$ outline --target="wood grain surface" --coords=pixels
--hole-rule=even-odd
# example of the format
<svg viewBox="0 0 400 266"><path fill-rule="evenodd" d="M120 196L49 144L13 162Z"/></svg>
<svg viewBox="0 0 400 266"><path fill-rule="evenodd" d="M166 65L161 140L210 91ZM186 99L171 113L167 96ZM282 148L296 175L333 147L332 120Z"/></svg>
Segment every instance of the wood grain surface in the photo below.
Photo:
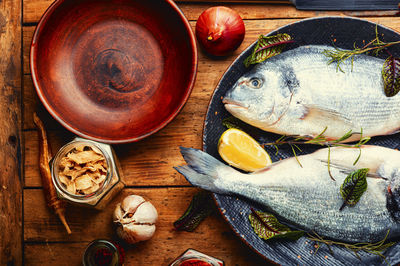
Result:
<svg viewBox="0 0 400 266"><path fill-rule="evenodd" d="M252 4L240 3L223 3L224 6L227 6L237 11L243 19L265 19L294 18L302 18L319 16L336 15L340 16L344 15L362 17L371 17L394 16L398 11L304 11L298 10L292 5L270 4L262 4L256 3ZM23 0L24 6L24 10L23 19L24 23L37 23L44 12L53 1L51 0ZM189 3L181 1L178 4L181 9L184 13L188 20L195 21L204 10L211 6L222 5L222 1L217 1L220 3L203 3L200 1Z"/></svg>
<svg viewBox="0 0 400 266"><path fill-rule="evenodd" d="M400 31L400 20L394 17L395 11L367 12L330 12L298 11L292 5L266 4L224 4L239 12L245 21L246 33L244 42L232 55L217 59L209 57L199 48L198 74L193 91L186 105L177 117L167 126L159 132L137 143L114 146L122 167L127 187L104 211L100 212L69 206L67 210L67 218L74 233L68 236L57 218L45 206L37 164L38 148L38 140L31 114L37 110L49 131L49 138L54 152L74 136L57 123L47 112L38 99L31 80L29 65L29 49L32 36L40 17L53 0L21 0L23 4L23 30L22 39L23 84L22 97L23 101L22 138L25 144L23 149L24 155L24 257L26 265L80 265L81 257L85 247L89 242L97 238L116 239L111 217L115 204L125 196L132 193L144 196L154 204L160 214L155 237L149 241L127 248L126 265L166 265L188 248L193 248L222 259L229 265L270 265L239 240L218 212L208 218L192 233L172 231L172 223L183 213L197 189L191 187L185 179L171 168L184 163L178 151L179 146L202 148L202 130L208 103L220 78L232 61L249 45L257 39L258 35L267 33L277 28L307 17L334 15L343 16L348 15L361 17ZM218 3L189 3L179 2L179 6L190 21L193 28L198 17L205 9ZM6 2L0 0L0 6Z"/></svg>
<svg viewBox="0 0 400 266"><path fill-rule="evenodd" d="M159 218L156 233L151 240L127 248L127 265L166 265L188 248L194 248L214 256L223 257L228 265L259 265L264 262L246 248L225 223L219 214L215 213L199 226L194 233L172 231L172 223L182 214L188 205L191 197L198 190L194 188L139 188L135 189L126 189L104 210L100 212L79 208L67 208L67 218L73 232L78 232L68 236L65 232L55 216L45 207L44 199L40 190L36 189L25 190L25 197L24 201L25 207L24 215L25 219L25 239L27 246L25 256L27 265L43 265L53 259L60 261L66 257L63 247L67 253L76 248L76 256L72 256L74 263L67 265L78 265L83 250L87 243L94 239L101 238L114 239L115 235L112 223L112 213L117 202L129 194L139 194L151 201L158 210ZM241 253L248 256L232 256L236 253Z"/></svg>
<svg viewBox="0 0 400 266"><path fill-rule="evenodd" d="M21 138L21 30L21 1L4 0L0 2L0 49L1 53L0 60L0 141L0 160L2 164L0 172L0 265L22 265L22 260L22 178L20 170L21 168L21 152L20 148Z"/></svg>

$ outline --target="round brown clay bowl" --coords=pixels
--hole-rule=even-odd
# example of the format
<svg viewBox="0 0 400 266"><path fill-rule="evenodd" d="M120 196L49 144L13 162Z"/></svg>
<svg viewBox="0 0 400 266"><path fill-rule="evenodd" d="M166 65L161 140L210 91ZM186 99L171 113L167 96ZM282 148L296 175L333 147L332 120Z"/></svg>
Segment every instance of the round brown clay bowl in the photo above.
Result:
<svg viewBox="0 0 400 266"><path fill-rule="evenodd" d="M196 77L197 65L197 52L195 39L189 23L175 3L171 0L57 0L47 10L40 21L34 34L31 47L30 62L32 77L38 96L51 115L69 130L83 137L107 143L123 143L137 141L158 131L171 121L179 112L190 95Z"/></svg>

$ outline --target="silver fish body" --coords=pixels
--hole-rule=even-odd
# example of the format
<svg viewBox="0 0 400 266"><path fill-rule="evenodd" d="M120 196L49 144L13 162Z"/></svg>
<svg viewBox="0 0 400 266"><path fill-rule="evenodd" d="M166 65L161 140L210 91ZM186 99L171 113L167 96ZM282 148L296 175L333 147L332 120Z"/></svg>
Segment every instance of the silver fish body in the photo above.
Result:
<svg viewBox="0 0 400 266"><path fill-rule="evenodd" d="M332 50L332 47L311 45L301 47L281 53L257 65L250 71L241 77L232 88L226 94L223 100L226 109L234 116L252 125L267 131L285 135L316 136L326 128L325 136L334 139L338 139L351 129L353 133L361 133L365 136L385 135L397 132L400 127L400 94L393 97L388 97L384 94L382 71L384 60L371 56L363 55L355 56L353 63L350 58L340 65L342 71L338 70L335 63L328 64L329 59L322 53L326 50ZM360 134L355 134L348 141L359 139Z"/></svg>
<svg viewBox="0 0 400 266"><path fill-rule="evenodd" d="M340 193L340 187L347 175L354 170L353 162L357 158L359 150L354 148L347 148L339 147L331 148L330 158L331 172L335 180L330 177L327 165L328 149L322 149L310 154L297 157L302 164L302 168L294 157L277 162L262 170L249 174L242 173L220 162L211 156L199 150L182 148L181 152L188 165L175 168L193 185L218 193L239 195L260 203L265 206L279 217L295 227L333 239L349 242L369 242L381 240L390 229L389 239L400 235L400 151L378 146L370 146L364 145L362 149L362 155L356 166L360 168L369 168L368 187L366 191L355 206L347 206L341 211L339 210L344 201Z"/></svg>

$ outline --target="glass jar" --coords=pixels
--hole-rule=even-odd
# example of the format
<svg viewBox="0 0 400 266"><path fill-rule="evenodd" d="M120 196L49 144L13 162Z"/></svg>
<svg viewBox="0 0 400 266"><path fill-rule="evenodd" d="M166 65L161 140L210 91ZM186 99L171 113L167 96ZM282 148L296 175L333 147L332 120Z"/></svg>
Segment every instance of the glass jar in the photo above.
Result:
<svg viewBox="0 0 400 266"><path fill-rule="evenodd" d="M189 249L185 251L185 252L169 265L170 266L188 266L192 265L207 266L221 266L225 265L224 262L218 259L202 253L193 249Z"/></svg>
<svg viewBox="0 0 400 266"><path fill-rule="evenodd" d="M88 244L83 256L82 261L83 266L118 266L123 265L125 252L119 245L107 240L99 239L95 240Z"/></svg>
<svg viewBox="0 0 400 266"><path fill-rule="evenodd" d="M51 168L52 180L55 186L59 198L75 204L87 207L92 207L98 209L103 209L111 199L123 189L124 185L120 171L119 172L120 166L116 156L111 146L109 145L77 137L72 141L63 146L54 157L51 162ZM107 172L101 176L103 180L99 184L91 183L91 184L96 185L96 190L90 193L86 194L71 193L71 190L68 190L66 185L65 174L60 174L62 161L68 159L69 154L76 151L80 147L87 147L95 152L95 153L104 157L107 169L101 168ZM87 167L88 168L94 169L92 165L88 166L84 164L73 163L77 169L69 170L70 171L79 171L79 168Z"/></svg>

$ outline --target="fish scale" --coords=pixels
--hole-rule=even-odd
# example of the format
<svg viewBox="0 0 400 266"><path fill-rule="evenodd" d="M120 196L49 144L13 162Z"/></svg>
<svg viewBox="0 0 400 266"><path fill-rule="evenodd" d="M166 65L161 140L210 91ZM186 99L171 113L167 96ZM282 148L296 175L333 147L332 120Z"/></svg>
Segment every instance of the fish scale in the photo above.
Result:
<svg viewBox="0 0 400 266"><path fill-rule="evenodd" d="M365 145L361 147L362 154L356 166L353 166L354 158L358 157L359 149L355 148L337 147L330 148L330 168L335 181L330 177L327 166L328 148L321 149L311 154L298 156L301 166L294 157L277 162L266 168L250 174L246 174L239 172L201 151L193 149L182 148L181 152L188 165L175 168L192 184L211 191L217 193L238 195L260 203L288 224L308 232L315 232L320 235L333 239L349 242L374 242L382 239L385 234L390 231L389 238L400 236L400 214L400 151L379 146ZM384 177L380 178L367 177L368 187L355 206L347 206L341 211L339 210L344 201L340 193L340 186L349 173L360 168L369 168L369 175Z"/></svg>
<svg viewBox="0 0 400 266"><path fill-rule="evenodd" d="M356 55L353 62L349 59L340 64L340 71L335 63L328 64L329 60L322 52L335 48L329 46L309 45L286 51L259 64L242 76L226 94L223 100L225 107L230 113L243 121L267 131L287 135L298 135L313 136L317 135L327 127L324 135L329 138L338 139L350 130L354 132L361 132L361 127L365 136L371 136L391 134L397 132L400 127L400 94L390 98L384 94L382 71L384 60L375 57L364 55ZM354 136L346 141L358 140L360 136Z"/></svg>

